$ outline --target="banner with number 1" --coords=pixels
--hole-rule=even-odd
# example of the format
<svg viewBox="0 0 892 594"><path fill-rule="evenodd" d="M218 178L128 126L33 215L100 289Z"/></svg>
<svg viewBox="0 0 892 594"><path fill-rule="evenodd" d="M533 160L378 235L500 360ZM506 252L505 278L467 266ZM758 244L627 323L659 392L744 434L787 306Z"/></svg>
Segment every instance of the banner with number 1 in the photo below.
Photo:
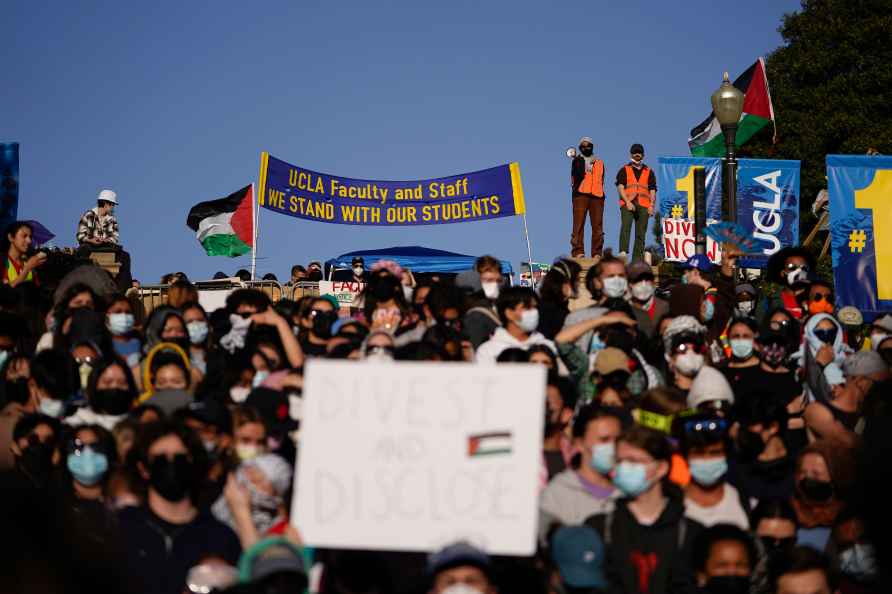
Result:
<svg viewBox="0 0 892 594"><path fill-rule="evenodd" d="M826 158L830 207L832 256L837 306L851 305L859 309L867 321L892 310L892 156L863 156L829 155Z"/></svg>

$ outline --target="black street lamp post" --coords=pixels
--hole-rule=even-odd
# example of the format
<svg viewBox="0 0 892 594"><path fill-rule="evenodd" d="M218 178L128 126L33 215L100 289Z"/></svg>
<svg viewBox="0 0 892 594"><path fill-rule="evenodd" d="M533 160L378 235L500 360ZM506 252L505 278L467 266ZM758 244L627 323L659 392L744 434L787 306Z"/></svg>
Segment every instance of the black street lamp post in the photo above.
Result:
<svg viewBox="0 0 892 594"><path fill-rule="evenodd" d="M712 94L711 101L714 113L721 127L726 142L726 153L723 162L723 199L722 218L726 221L737 222L737 171L736 148L736 136L738 124L743 110L744 94L730 83L728 73L725 71L722 84L718 90Z"/></svg>

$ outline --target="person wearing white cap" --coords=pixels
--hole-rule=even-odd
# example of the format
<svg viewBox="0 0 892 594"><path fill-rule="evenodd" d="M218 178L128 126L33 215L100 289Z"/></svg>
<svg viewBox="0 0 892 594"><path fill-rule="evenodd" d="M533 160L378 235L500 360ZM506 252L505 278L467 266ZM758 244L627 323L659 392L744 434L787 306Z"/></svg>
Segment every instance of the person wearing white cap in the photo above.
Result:
<svg viewBox="0 0 892 594"><path fill-rule="evenodd" d="M572 151L568 153L573 156L571 167L572 205L572 220L571 253L572 257L585 257L584 232L586 213L589 217L591 228L591 257L600 257L603 249L603 216L605 196L604 191L604 162L596 157L593 152L593 140L587 136L581 138L579 144L579 155Z"/></svg>
<svg viewBox="0 0 892 594"><path fill-rule="evenodd" d="M841 365L845 379L844 383L833 387L833 400L825 402L814 401L805 408L804 416L810 441L818 439L829 439L847 447L857 446L855 429L862 415L862 406L866 396L874 384L890 377L890 371L882 357L875 351L860 351L847 357Z"/></svg>
<svg viewBox="0 0 892 594"><path fill-rule="evenodd" d="M120 265L117 282L122 291L126 291L131 286L130 263L129 254L121 248L121 244L117 219L114 215L114 209L118 204L117 195L114 191L107 189L102 189L97 198L97 206L87 211L81 216L76 235L76 239L79 245L78 256L87 258L92 251L111 251L116 252L116 259Z"/></svg>

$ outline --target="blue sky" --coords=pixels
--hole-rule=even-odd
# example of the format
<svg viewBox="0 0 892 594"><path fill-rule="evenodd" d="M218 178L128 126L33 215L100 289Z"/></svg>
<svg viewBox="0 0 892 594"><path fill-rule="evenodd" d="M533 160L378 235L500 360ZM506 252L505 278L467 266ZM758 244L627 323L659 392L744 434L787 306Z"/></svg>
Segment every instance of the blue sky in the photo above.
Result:
<svg viewBox="0 0 892 594"><path fill-rule="evenodd" d="M55 245L73 245L77 220L104 186L116 190L121 204L117 212L125 246L132 254L135 277L152 284L165 272L182 270L195 280L248 265L248 259L207 258L184 221L191 205L223 196L257 179L261 150L312 170L365 179L424 179L477 170L515 160L521 164L534 261L547 261L569 252L570 210L566 148L591 135L612 179L634 141L645 144L647 163L659 156L687 155L687 131L709 113L709 96L728 69L733 77L782 42L777 30L782 14L799 8L794 0L651 2L307 2L8 3L3 10L5 85L0 97L0 142L21 142L20 218L37 218L58 235ZM401 245L420 245L472 254L491 253L516 264L527 257L520 219L420 227L364 228L310 222L262 211L257 271L287 278L290 265L355 250ZM608 247L617 243L619 211L612 194L605 213Z"/></svg>

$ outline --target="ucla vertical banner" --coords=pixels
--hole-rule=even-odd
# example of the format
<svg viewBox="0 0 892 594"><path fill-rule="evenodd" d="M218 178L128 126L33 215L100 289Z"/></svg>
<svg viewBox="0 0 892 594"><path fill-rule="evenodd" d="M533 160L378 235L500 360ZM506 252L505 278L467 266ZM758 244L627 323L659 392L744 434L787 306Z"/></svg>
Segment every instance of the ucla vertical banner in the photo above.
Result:
<svg viewBox="0 0 892 594"><path fill-rule="evenodd" d="M738 172L737 221L756 238L756 252L741 259L740 266L756 268L764 267L770 255L782 248L798 244L800 161L749 159L738 159ZM658 160L657 178L659 207L663 226L663 243L665 259L671 261L684 261L695 253L694 214L694 170L701 166L706 172L706 225L721 221L722 201L722 160L718 158L662 157ZM718 263L721 257L720 246L707 238L706 253L713 262Z"/></svg>
<svg viewBox="0 0 892 594"><path fill-rule="evenodd" d="M827 155L826 159L828 182L832 255L837 306L851 305L859 309L868 321L885 312L892 311L892 157Z"/></svg>
<svg viewBox="0 0 892 594"><path fill-rule="evenodd" d="M339 224L375 226L403 226L443 224L486 220L524 214L525 206L519 164L512 163L480 171L427 180L403 181L365 180L315 172L280 160L264 152L261 156L258 201L260 207L296 218Z"/></svg>
<svg viewBox="0 0 892 594"><path fill-rule="evenodd" d="M0 143L0 229L5 235L5 229L17 219L19 180L19 143Z"/></svg>
<svg viewBox="0 0 892 594"><path fill-rule="evenodd" d="M701 166L706 172L706 220L710 223L721 219L722 184L721 179L721 160L716 158L678 157L659 157L658 161L657 176L658 200L663 229L663 244L665 259L671 261L684 261L695 253L694 221L695 217L694 194L694 170ZM709 239L707 245L707 253L715 262L720 257L717 246Z"/></svg>
<svg viewBox="0 0 892 594"><path fill-rule="evenodd" d="M756 240L757 253L740 259L739 266L753 268L764 268L770 256L784 247L797 245L799 236L800 161L792 160L740 159L738 167L737 220Z"/></svg>

